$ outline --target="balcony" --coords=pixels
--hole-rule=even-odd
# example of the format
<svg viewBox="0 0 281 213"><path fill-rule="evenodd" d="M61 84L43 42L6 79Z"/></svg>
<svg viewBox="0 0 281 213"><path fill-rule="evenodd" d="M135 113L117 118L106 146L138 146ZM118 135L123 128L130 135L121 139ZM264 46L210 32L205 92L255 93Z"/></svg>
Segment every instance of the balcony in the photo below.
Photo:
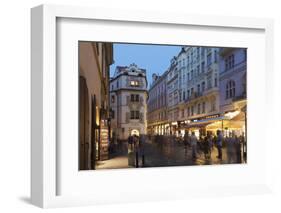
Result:
<svg viewBox="0 0 281 213"><path fill-rule="evenodd" d="M236 64L232 67L227 69L225 69L221 72L221 76L222 78L224 74L232 72L239 72L244 70L245 72L247 68L246 66L246 62L245 60L239 63L240 64Z"/></svg>
<svg viewBox="0 0 281 213"><path fill-rule="evenodd" d="M211 88L207 88L203 93L204 96L214 93L215 93L219 92L219 88L217 87L209 87Z"/></svg>
<svg viewBox="0 0 281 213"><path fill-rule="evenodd" d="M183 101L186 102L187 102L195 99L199 97L203 96L203 92L193 92L190 97L188 97Z"/></svg>

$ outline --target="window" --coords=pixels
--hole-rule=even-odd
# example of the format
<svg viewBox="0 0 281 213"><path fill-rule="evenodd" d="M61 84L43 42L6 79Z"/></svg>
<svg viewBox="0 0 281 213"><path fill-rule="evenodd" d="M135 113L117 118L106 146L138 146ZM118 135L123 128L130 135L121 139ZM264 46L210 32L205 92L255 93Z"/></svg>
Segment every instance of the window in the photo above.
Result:
<svg viewBox="0 0 281 213"><path fill-rule="evenodd" d="M215 99L213 102L212 100L211 107L211 111L215 111L216 109L216 104Z"/></svg>
<svg viewBox="0 0 281 213"><path fill-rule="evenodd" d="M181 101L182 96L180 91L179 93L179 101ZM176 95L176 94L175 93L175 95Z"/></svg>
<svg viewBox="0 0 281 213"><path fill-rule="evenodd" d="M111 102L114 103L115 103L115 96L113 94L111 97Z"/></svg>
<svg viewBox="0 0 281 213"><path fill-rule="evenodd" d="M200 66L198 64L197 69L197 75L199 75L200 71Z"/></svg>
<svg viewBox="0 0 281 213"><path fill-rule="evenodd" d="M190 80L190 73L187 74L187 79Z"/></svg>
<svg viewBox="0 0 281 213"><path fill-rule="evenodd" d="M200 91L200 84L198 84L197 87L197 92L199 95Z"/></svg>
<svg viewBox="0 0 281 213"><path fill-rule="evenodd" d="M200 114L201 105L199 103L197 106L197 114Z"/></svg>
<svg viewBox="0 0 281 213"><path fill-rule="evenodd" d="M216 88L218 86L217 83L217 74L215 74L214 84Z"/></svg>
<svg viewBox="0 0 281 213"><path fill-rule="evenodd" d="M131 94L131 102L139 102L139 94Z"/></svg>
<svg viewBox="0 0 281 213"><path fill-rule="evenodd" d="M204 47L201 47L201 57L204 57L205 49Z"/></svg>
<svg viewBox="0 0 281 213"><path fill-rule="evenodd" d="M217 50L215 50L214 53L214 62L217 63Z"/></svg>
<svg viewBox="0 0 281 213"><path fill-rule="evenodd" d="M191 78L192 80L194 75L193 70L191 70Z"/></svg>
<svg viewBox="0 0 281 213"><path fill-rule="evenodd" d="M197 59L199 59L200 49L200 47L197 47Z"/></svg>
<svg viewBox="0 0 281 213"><path fill-rule="evenodd" d="M185 100L186 99L185 95L185 91L183 91L183 99Z"/></svg>
<svg viewBox="0 0 281 213"><path fill-rule="evenodd" d="M130 86L134 87L138 87L139 85L139 81L135 80L131 80L130 82Z"/></svg>
<svg viewBox="0 0 281 213"><path fill-rule="evenodd" d="M212 59L212 54L210 54L212 53L208 54L207 59L207 66L210 66L212 62L211 57Z"/></svg>
<svg viewBox="0 0 281 213"><path fill-rule="evenodd" d="M139 119L139 115L140 115L139 111L131 111L130 114L130 116L131 114L130 119Z"/></svg>
<svg viewBox="0 0 281 213"><path fill-rule="evenodd" d="M207 79L207 88L210 89L212 88L212 81L211 76L208 76Z"/></svg>
<svg viewBox="0 0 281 213"><path fill-rule="evenodd" d="M205 113L205 102L203 102L202 105L202 113Z"/></svg>
<svg viewBox="0 0 281 213"><path fill-rule="evenodd" d="M115 117L115 111L113 110L111 110L111 118L114 119Z"/></svg>
<svg viewBox="0 0 281 213"><path fill-rule="evenodd" d="M225 60L225 70L227 70L233 68L235 63L235 59L233 54L231 55L229 55Z"/></svg>
<svg viewBox="0 0 281 213"><path fill-rule="evenodd" d="M114 85L112 85L112 89L110 90L114 90Z"/></svg>
<svg viewBox="0 0 281 213"><path fill-rule="evenodd" d="M190 106L189 108L188 106L187 111L188 116L190 116Z"/></svg>
<svg viewBox="0 0 281 213"><path fill-rule="evenodd" d="M194 106L191 106L191 116L195 115L194 114Z"/></svg>
<svg viewBox="0 0 281 213"><path fill-rule="evenodd" d="M194 92L194 88L191 88L191 96Z"/></svg>
<svg viewBox="0 0 281 213"><path fill-rule="evenodd" d="M235 82L232 80L230 80L226 85L226 99L230 98L235 97Z"/></svg>
<svg viewBox="0 0 281 213"><path fill-rule="evenodd" d="M190 90L188 90L187 92L187 96L189 99L190 95Z"/></svg>
<svg viewBox="0 0 281 213"><path fill-rule="evenodd" d="M204 72L205 70L205 62L202 62L201 65L201 72Z"/></svg>
<svg viewBox="0 0 281 213"><path fill-rule="evenodd" d="M202 84L202 92L206 91L205 90L205 81L203 81Z"/></svg>
<svg viewBox="0 0 281 213"><path fill-rule="evenodd" d="M117 79L117 88L119 88L119 81Z"/></svg>

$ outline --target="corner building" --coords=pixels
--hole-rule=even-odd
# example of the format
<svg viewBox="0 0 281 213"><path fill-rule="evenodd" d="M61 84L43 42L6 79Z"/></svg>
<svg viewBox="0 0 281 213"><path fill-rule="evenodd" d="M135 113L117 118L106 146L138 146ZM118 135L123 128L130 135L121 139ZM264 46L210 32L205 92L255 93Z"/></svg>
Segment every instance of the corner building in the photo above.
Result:
<svg viewBox="0 0 281 213"><path fill-rule="evenodd" d="M110 95L111 117L111 133L112 137L116 137L120 141L127 142L128 136L136 134L134 135L146 134L147 130L146 116L147 112L147 87L146 70L142 68L139 68L136 64L132 64L128 66L117 66L114 75L110 81Z"/></svg>

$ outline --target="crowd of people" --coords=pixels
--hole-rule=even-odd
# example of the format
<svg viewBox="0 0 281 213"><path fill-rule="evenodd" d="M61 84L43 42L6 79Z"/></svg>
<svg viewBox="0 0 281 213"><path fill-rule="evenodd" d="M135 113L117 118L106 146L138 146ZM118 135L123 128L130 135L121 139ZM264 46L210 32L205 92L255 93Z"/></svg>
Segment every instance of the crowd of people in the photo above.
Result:
<svg viewBox="0 0 281 213"><path fill-rule="evenodd" d="M216 157L219 161L223 159L223 154L226 155L223 162L227 161L228 164L235 163L239 163L246 162L246 143L244 135L238 135L233 131L224 136L222 131L218 130L215 134L211 132L208 132L204 135L196 136L194 131L189 132L185 131L184 137L177 137L174 135L167 136L161 135L149 136L151 135L130 135L128 138L126 143L117 142L116 137L112 137L116 140L112 140L111 152L115 153L117 149L118 150L125 150L121 152L128 153L133 153L137 156L144 156L144 144L149 141L153 142L160 146L157 146L160 151L162 150L164 146L169 144L174 146L178 144L183 144L185 151L185 155L188 156L188 150L191 149L191 156L193 160L196 160L200 154L200 159L203 153L206 160L211 160L214 154L217 153ZM225 151L221 152L224 147Z"/></svg>
<svg viewBox="0 0 281 213"><path fill-rule="evenodd" d="M192 150L192 157L194 160L197 158L198 152L202 151L204 153L205 159L211 159L212 151L216 146L217 150L217 158L221 160L223 156L222 151L222 147L226 147L227 163L242 163L242 155L245 162L246 160L246 154L244 148L242 152L242 147L245 146L245 139L243 135L237 136L234 131L230 132L226 137L223 136L222 131L218 130L216 135L213 135L212 132L207 132L207 136L200 136L198 139L195 135L195 132L191 132L191 135L186 131L184 135L183 140L185 146L186 154L188 146L190 146Z"/></svg>

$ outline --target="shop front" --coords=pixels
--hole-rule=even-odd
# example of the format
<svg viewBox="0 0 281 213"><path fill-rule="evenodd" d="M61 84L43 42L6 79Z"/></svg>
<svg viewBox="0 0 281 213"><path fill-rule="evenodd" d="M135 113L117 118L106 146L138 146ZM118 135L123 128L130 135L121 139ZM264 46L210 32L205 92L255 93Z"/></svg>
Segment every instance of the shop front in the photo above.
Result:
<svg viewBox="0 0 281 213"><path fill-rule="evenodd" d="M180 131L183 134L186 130L190 135L193 131L197 137L204 136L208 135L207 134L207 133L211 133L212 135L216 135L218 131L219 130L223 132L223 137L229 136L230 132L232 132L236 134L234 135L240 136L244 136L246 131L246 125L245 112L237 110L237 111L228 112L223 114L216 114L202 117L190 120L185 121Z"/></svg>

